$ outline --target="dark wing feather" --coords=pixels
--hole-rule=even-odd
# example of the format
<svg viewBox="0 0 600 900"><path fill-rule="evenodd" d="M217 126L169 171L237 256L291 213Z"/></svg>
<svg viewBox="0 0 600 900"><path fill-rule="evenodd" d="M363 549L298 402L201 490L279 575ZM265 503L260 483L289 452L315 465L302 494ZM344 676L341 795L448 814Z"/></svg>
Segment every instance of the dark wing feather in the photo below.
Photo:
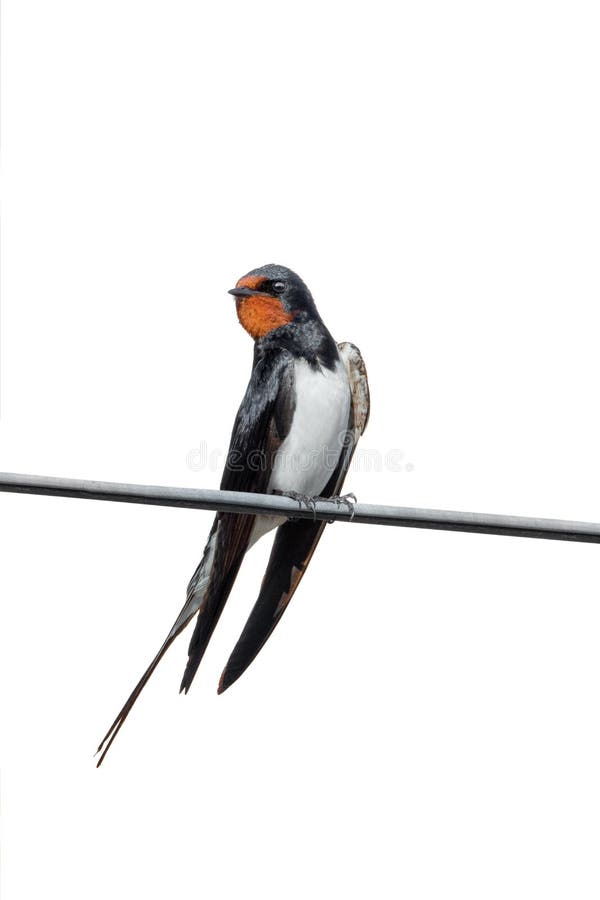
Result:
<svg viewBox="0 0 600 900"><path fill-rule="evenodd" d="M237 680L254 659L277 625L303 576L327 523L301 520L287 522L278 528L267 568L259 596L242 633L228 661L219 683L219 694L225 690ZM369 413L369 396L366 370L358 349L350 344L341 344L339 350L348 370L352 400L344 449L337 466L323 492L324 496L337 496L340 492L358 440L366 425Z"/></svg>
<svg viewBox="0 0 600 900"><path fill-rule="evenodd" d="M120 711L98 748L100 765L133 706L167 649L197 613L198 619L189 650L189 657L181 688L187 692L233 585L247 547L256 516L218 513L215 518L202 559L188 586L186 602L160 649ZM287 435L294 412L294 370L292 357L286 353L263 353L255 357L251 379L234 424L227 461L221 483L221 489L228 490L264 492L269 480L273 455Z"/></svg>
<svg viewBox="0 0 600 900"><path fill-rule="evenodd" d="M271 358L270 364L255 369L257 377L251 380L245 399L240 408L233 430L228 460L221 483L221 490L265 492L269 481L274 456L289 431L295 407L294 369L290 356L280 354ZM220 514L216 549L207 588L201 604L188 652L188 660L179 691L188 691L222 612L246 552L256 516L229 514Z"/></svg>

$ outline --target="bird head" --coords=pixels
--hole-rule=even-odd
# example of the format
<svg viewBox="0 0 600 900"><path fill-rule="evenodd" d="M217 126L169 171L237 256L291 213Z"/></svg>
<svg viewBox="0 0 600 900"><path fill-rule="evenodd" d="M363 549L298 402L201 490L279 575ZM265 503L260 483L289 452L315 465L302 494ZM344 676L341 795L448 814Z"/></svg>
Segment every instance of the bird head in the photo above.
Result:
<svg viewBox="0 0 600 900"><path fill-rule="evenodd" d="M235 297L238 317L241 324L255 340L264 336L275 329L296 320L303 320L316 317L317 313L311 293L299 276L284 266L270 264L253 270L239 279L235 287L228 292Z"/></svg>

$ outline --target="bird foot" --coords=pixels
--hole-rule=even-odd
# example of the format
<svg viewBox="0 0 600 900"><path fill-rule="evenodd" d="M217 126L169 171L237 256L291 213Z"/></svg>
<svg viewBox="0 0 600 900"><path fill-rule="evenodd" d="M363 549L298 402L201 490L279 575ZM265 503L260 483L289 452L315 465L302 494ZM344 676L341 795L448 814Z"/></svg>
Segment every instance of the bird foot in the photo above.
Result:
<svg viewBox="0 0 600 900"><path fill-rule="evenodd" d="M354 505L358 502L354 493L329 497L319 496L312 496L293 491L289 492L283 492L283 495L299 503L299 509L304 506L312 511L313 515L313 520L316 521L316 502L333 502L338 506L345 506L350 513L350 521L354 516ZM328 524L332 524L334 520L329 520Z"/></svg>
<svg viewBox="0 0 600 900"><path fill-rule="evenodd" d="M300 510L304 506L312 511L313 515L313 520L316 520L316 500L321 498L317 498L295 491L291 491L287 492L282 492L282 496L285 496L299 503Z"/></svg>
<svg viewBox="0 0 600 900"><path fill-rule="evenodd" d="M350 520L352 520L354 516L354 506L357 502L357 499L354 493L348 493L344 495L338 495L330 497L323 497L319 496L312 498L316 501L335 502L336 506L345 506L350 513Z"/></svg>

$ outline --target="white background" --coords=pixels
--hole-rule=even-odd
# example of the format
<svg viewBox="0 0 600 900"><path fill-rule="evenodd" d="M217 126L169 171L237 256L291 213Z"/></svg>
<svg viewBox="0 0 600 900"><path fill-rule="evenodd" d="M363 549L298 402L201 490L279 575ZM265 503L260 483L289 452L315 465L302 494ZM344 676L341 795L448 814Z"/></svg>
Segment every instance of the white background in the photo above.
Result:
<svg viewBox="0 0 600 900"><path fill-rule="evenodd" d="M250 370L252 348L226 292L245 271L270 261L286 264L304 276L334 337L358 343L369 367L373 415L362 448L403 453L401 470L353 471L346 484L363 501L600 520L598 385L600 182L598 10L593 2L245 3L4 0L2 84L3 254L0 470L205 487L217 487L221 470L189 468L193 448L224 449ZM212 514L3 494L0 498L3 898L159 898L597 898L600 890L600 547L344 525L330 527L281 626L242 680L217 698L217 678L254 602L269 549L267 540L250 554L188 698L177 696L189 636L175 643L98 772L91 753L174 619L203 546Z"/></svg>

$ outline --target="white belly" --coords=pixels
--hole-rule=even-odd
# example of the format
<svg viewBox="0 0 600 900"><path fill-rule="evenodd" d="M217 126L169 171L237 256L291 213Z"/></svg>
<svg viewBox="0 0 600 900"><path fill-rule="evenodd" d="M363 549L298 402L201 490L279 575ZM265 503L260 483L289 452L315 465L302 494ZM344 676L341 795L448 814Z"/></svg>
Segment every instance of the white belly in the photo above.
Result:
<svg viewBox="0 0 600 900"><path fill-rule="evenodd" d="M275 458L267 492L295 492L310 496L317 496L323 491L336 467L343 447L348 425L350 405L350 391L346 367L339 360L333 370L312 368L303 360L296 360L295 365L295 382L296 404L290 430ZM258 516L250 540L250 547L262 536L286 520L280 517Z"/></svg>
<svg viewBox="0 0 600 900"><path fill-rule="evenodd" d="M350 394L347 372L340 360L332 371L327 369L312 369L305 360L296 360L295 365L295 383L296 405L291 427L275 458L268 491L297 492L309 495L318 495L325 487L338 463L348 425Z"/></svg>

